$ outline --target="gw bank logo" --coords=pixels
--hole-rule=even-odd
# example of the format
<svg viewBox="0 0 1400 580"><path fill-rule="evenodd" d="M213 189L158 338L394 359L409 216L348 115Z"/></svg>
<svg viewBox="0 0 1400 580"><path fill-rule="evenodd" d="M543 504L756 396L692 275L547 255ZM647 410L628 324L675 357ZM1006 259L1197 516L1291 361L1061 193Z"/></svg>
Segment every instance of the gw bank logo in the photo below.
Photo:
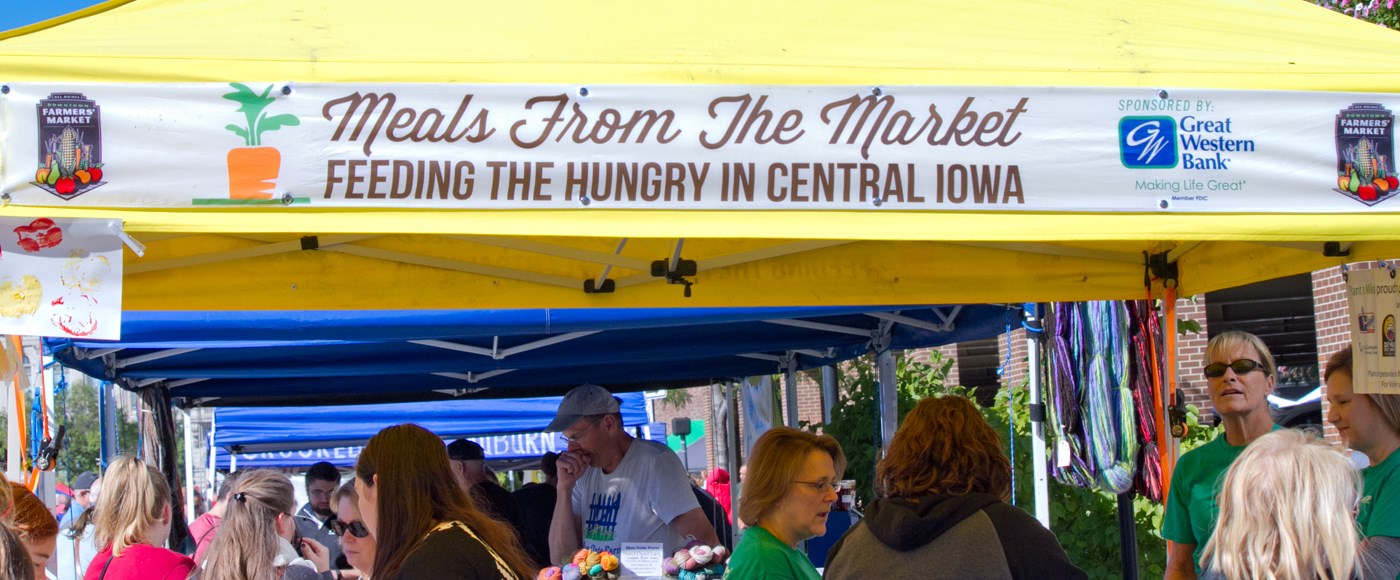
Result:
<svg viewBox="0 0 1400 580"><path fill-rule="evenodd" d="M1128 168L1143 169L1164 169L1177 167L1178 161L1176 123L1173 118L1164 116L1131 116L1120 119L1118 129L1120 156L1123 165Z"/></svg>

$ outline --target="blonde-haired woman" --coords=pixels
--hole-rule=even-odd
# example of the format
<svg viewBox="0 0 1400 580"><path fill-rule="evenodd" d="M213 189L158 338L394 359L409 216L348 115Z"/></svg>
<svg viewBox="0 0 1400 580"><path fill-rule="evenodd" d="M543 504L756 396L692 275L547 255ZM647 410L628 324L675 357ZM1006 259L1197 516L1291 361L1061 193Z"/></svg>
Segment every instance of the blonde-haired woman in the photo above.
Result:
<svg viewBox="0 0 1400 580"><path fill-rule="evenodd" d="M786 427L776 427L765 432L755 444L750 458L738 515L749 527L734 552L725 575L726 580L782 578L818 580L820 576L808 558L795 548L799 543L813 537L825 535L828 514L837 498L835 488L846 466L846 459L839 443L830 436L813 434Z"/></svg>
<svg viewBox="0 0 1400 580"><path fill-rule="evenodd" d="M1361 551L1364 576L1371 578L1395 578L1400 576L1400 452L1400 394L1361 394L1354 391L1352 381L1352 347L1348 345L1330 357L1323 371L1330 405L1328 419L1337 429L1345 445L1369 458L1369 466L1361 471L1364 490L1355 516L1364 539Z"/></svg>
<svg viewBox="0 0 1400 580"><path fill-rule="evenodd" d="M102 548L91 562L84 576L85 580L160 579L185 579L195 567L193 560L183 555L161 547L168 540L172 516L170 487L160 472L134 457L124 456L115 460L106 471L103 489L95 509L96 543Z"/></svg>
<svg viewBox="0 0 1400 580"><path fill-rule="evenodd" d="M202 580L276 580L286 575L288 566L298 566L296 550L290 543L296 532L294 513L296 509L293 484L285 475L266 469L249 471L240 479L203 564ZM325 573L329 568L326 550L311 540L303 539L303 543L313 546L312 555L318 555L315 573Z"/></svg>
<svg viewBox="0 0 1400 580"><path fill-rule="evenodd" d="M1285 429L1265 434L1249 445L1226 472L1219 500L1220 518L1200 560L1204 579L1267 578L1292 579L1347 579L1355 577L1359 539L1351 512L1361 484L1345 453L1320 439L1300 431Z"/></svg>
<svg viewBox="0 0 1400 580"><path fill-rule="evenodd" d="M1255 335L1239 331L1227 331L1212 338L1207 345L1208 364L1203 369L1214 410L1221 416L1224 433L1213 440L1182 455L1172 475L1162 527L1162 536L1169 541L1165 576L1167 580L1195 580L1200 572L1197 565L1214 528L1218 513L1216 502L1220 478L1248 444L1275 428L1268 411L1267 396L1274 391L1276 376L1275 361L1267 346Z"/></svg>

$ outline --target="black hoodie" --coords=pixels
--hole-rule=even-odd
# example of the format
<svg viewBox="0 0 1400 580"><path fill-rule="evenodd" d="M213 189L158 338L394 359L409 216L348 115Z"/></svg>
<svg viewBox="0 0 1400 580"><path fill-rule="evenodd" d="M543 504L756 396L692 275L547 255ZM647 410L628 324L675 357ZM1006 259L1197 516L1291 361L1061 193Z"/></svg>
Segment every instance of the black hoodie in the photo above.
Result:
<svg viewBox="0 0 1400 580"><path fill-rule="evenodd" d="M961 495L941 494L876 500L859 524L850 529L829 552L825 579L886 578L934 578L1075 579L1087 578L1086 574L1072 564L1054 536L1027 513L988 494L970 493Z"/></svg>

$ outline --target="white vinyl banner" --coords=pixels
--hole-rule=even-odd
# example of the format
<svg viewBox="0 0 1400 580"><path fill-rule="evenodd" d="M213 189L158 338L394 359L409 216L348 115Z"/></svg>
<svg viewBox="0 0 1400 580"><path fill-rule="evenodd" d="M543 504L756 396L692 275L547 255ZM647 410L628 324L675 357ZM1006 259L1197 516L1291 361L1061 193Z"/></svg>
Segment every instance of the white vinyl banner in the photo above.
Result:
<svg viewBox="0 0 1400 580"><path fill-rule="evenodd" d="M119 220L85 219L12 218L0 217L0 334L101 339L120 339L123 245Z"/></svg>
<svg viewBox="0 0 1400 580"><path fill-rule="evenodd" d="M692 86L378 85L250 83L11 85L0 97L0 188L15 204L48 206L155 207L277 205L349 208L532 209L590 208L744 210L920 210L1148 212L1361 212L1395 210L1394 110L1400 107L1400 94L1025 87Z"/></svg>
<svg viewBox="0 0 1400 580"><path fill-rule="evenodd" d="M1352 374L1353 388L1356 393L1379 394L1400 394L1400 365L1397 361L1397 317L1400 313L1400 283L1393 269L1353 270L1347 273L1347 291L1353 352Z"/></svg>

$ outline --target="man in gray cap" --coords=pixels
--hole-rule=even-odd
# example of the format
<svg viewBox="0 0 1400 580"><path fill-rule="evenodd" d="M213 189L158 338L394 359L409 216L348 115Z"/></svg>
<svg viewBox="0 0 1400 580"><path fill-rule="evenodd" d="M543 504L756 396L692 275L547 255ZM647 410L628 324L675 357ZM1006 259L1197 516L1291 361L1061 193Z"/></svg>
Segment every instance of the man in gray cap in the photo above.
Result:
<svg viewBox="0 0 1400 580"><path fill-rule="evenodd" d="M476 507L495 519L518 528L520 518L518 510L510 493L502 487L494 476L487 472L483 447L473 441L464 439L457 439L447 446L451 469L458 484L470 497Z"/></svg>
<svg viewBox="0 0 1400 580"><path fill-rule="evenodd" d="M71 529L83 512L91 508L94 503L96 492L95 485L99 479L96 473L89 471L84 471L74 479L71 486L72 494L72 502L69 509L64 515L60 523L61 529Z"/></svg>
<svg viewBox="0 0 1400 580"><path fill-rule="evenodd" d="M660 543L667 555L693 537L710 546L718 544L717 536L690 489L689 478L677 454L658 442L634 439L624 428L618 399L598 385L584 385L571 390L562 400L557 415L546 431L560 432L569 449L557 458L558 492L549 534L550 554L554 562L568 561L579 548L620 553L622 543Z"/></svg>

